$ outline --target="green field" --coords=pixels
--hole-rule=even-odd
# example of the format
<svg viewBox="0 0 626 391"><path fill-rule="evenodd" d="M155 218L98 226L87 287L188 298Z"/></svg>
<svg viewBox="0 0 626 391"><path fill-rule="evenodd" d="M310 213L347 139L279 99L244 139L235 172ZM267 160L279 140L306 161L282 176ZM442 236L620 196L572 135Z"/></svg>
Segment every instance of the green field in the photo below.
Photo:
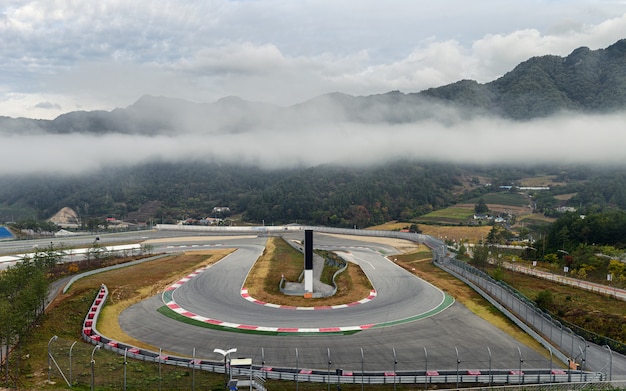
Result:
<svg viewBox="0 0 626 391"><path fill-rule="evenodd" d="M424 215L415 220L419 223L424 223L457 224L464 223L471 219L474 213L473 208L467 207L452 206L452 207L434 211ZM528 196L519 193L501 192L486 193L479 198L471 199L466 202L471 205L477 203L481 197L487 204L515 207L526 207L529 203Z"/></svg>
<svg viewBox="0 0 626 391"><path fill-rule="evenodd" d="M431 212L418 218L418 222L422 222L429 223L455 224L464 223L473 216L474 212L472 209L455 207L450 207L448 208L439 210Z"/></svg>
<svg viewBox="0 0 626 391"><path fill-rule="evenodd" d="M480 197L488 204L493 204L513 206L520 207L529 205L529 200L528 196L519 193L501 192L494 192L485 194ZM468 201L468 203L476 203L479 201L479 197Z"/></svg>
<svg viewBox="0 0 626 391"><path fill-rule="evenodd" d="M428 218L436 218L457 219L466 219L474 215L474 211L473 210L465 208L450 207L450 208L443 209L431 212L421 217Z"/></svg>

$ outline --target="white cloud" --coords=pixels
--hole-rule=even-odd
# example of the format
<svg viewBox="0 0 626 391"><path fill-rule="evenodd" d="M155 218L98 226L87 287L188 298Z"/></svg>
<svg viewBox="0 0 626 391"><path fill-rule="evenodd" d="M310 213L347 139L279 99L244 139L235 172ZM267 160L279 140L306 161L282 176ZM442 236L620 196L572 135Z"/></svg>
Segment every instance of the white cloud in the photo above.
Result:
<svg viewBox="0 0 626 391"><path fill-rule="evenodd" d="M594 50L603 48L621 39L625 38L624 33L626 26L626 14L619 17L607 20L597 25L590 25L582 26L578 31L570 31L562 35L546 35L535 29L523 30L504 35L500 34L490 34L474 42L472 46L472 56L476 64L476 72L482 74L478 81L485 82L494 79L511 70L519 63L531 57L549 54L562 56L566 56L575 49L582 46L587 46Z"/></svg>
<svg viewBox="0 0 626 391"><path fill-rule="evenodd" d="M626 27L626 5L622 2L590 0L553 1L547 0L510 0L505 8L499 0L472 1L450 0L440 2L391 0L383 4L376 0L350 0L339 2L328 0L199 1L102 0L97 2L62 0L6 0L0 7L0 115L54 117L62 110L32 110L37 102L57 103L63 110L86 109L111 109L129 104L144 94L164 95L199 101L214 101L224 96L237 95L249 99L286 105L303 101L324 93L338 91L359 95L385 92L396 89L411 93L466 78L487 82L503 74L528 57L547 54L566 55L578 46L605 47L622 38Z"/></svg>
<svg viewBox="0 0 626 391"><path fill-rule="evenodd" d="M191 60L186 59L174 64L174 68L193 73L197 75L209 74L260 75L271 73L289 65L290 61L286 59L280 51L273 45L268 44L256 46L248 42L240 44L230 44L223 47L219 47L205 48L198 51Z"/></svg>
<svg viewBox="0 0 626 391"><path fill-rule="evenodd" d="M62 110L62 108L59 104L46 101L47 102L41 102L37 103L34 107L38 109L44 109L46 110L51 109L58 110L56 111Z"/></svg>

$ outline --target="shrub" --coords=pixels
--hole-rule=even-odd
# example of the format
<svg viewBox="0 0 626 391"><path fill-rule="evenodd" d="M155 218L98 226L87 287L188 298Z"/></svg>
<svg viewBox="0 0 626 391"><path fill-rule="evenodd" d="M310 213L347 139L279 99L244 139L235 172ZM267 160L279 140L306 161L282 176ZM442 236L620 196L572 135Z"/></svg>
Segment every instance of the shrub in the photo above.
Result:
<svg viewBox="0 0 626 391"><path fill-rule="evenodd" d="M549 310L553 308L553 304L554 298L552 292L548 290L541 290L537 295L535 299L535 302L538 307L543 310Z"/></svg>

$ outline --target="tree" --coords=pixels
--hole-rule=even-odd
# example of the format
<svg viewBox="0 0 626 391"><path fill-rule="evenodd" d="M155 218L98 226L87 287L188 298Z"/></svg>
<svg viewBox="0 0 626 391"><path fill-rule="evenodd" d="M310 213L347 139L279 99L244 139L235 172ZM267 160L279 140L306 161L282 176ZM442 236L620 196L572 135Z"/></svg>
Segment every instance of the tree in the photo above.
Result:
<svg viewBox="0 0 626 391"><path fill-rule="evenodd" d="M524 227L520 227L518 231L519 238L523 240L527 238L530 233L530 230L526 227L522 226Z"/></svg>
<svg viewBox="0 0 626 391"><path fill-rule="evenodd" d="M549 253L544 256L544 261L549 263L551 264L557 264L559 259L557 254L553 253Z"/></svg>
<svg viewBox="0 0 626 391"><path fill-rule="evenodd" d="M475 213L480 214L484 214L488 212L490 210L489 209L486 203L482 197L481 197L475 205L474 209Z"/></svg>
<svg viewBox="0 0 626 391"><path fill-rule="evenodd" d="M418 225L416 224L411 224L409 228L409 232L414 233L420 233L422 232Z"/></svg>
<svg viewBox="0 0 626 391"><path fill-rule="evenodd" d="M499 265L491 272L491 277L496 280L498 281L502 281L504 278L504 272L503 268Z"/></svg>
<svg viewBox="0 0 626 391"><path fill-rule="evenodd" d="M626 269L626 265L620 261L611 259L608 266L608 272L618 279L625 273Z"/></svg>
<svg viewBox="0 0 626 391"><path fill-rule="evenodd" d="M486 265L489 254L489 250L487 247L483 246L475 246L473 252L473 264L477 267L482 268L484 271Z"/></svg>
<svg viewBox="0 0 626 391"><path fill-rule="evenodd" d="M458 250L457 257L460 259L465 259L467 256L467 250L464 244L461 243Z"/></svg>
<svg viewBox="0 0 626 391"><path fill-rule="evenodd" d="M0 274L0 343L10 346L21 341L28 330L43 312L48 289L48 282L45 277L44 265L33 262L26 258ZM7 358L7 374L8 372L8 356Z"/></svg>
<svg viewBox="0 0 626 391"><path fill-rule="evenodd" d="M537 295L535 299L535 302L540 309L544 310L548 310L552 309L554 304L554 300L552 292L549 290L541 290Z"/></svg>
<svg viewBox="0 0 626 391"><path fill-rule="evenodd" d="M98 236L94 242L93 242L91 247L87 249L87 260L91 260L92 259L97 260L103 258L107 256L106 247L101 246L99 241L99 237Z"/></svg>
<svg viewBox="0 0 626 391"><path fill-rule="evenodd" d="M52 242L50 242L50 245L44 248L44 250L37 252L33 255L32 262L34 262L36 266L48 271L52 271L56 264L60 262L62 258L61 252L61 248L55 248Z"/></svg>
<svg viewBox="0 0 626 391"><path fill-rule="evenodd" d="M500 240L500 227L496 225L494 225L491 229L487 236L487 243L492 244L497 244Z"/></svg>
<svg viewBox="0 0 626 391"><path fill-rule="evenodd" d="M141 245L141 253L146 254L152 254L154 250L154 246L150 244L145 244L145 243Z"/></svg>

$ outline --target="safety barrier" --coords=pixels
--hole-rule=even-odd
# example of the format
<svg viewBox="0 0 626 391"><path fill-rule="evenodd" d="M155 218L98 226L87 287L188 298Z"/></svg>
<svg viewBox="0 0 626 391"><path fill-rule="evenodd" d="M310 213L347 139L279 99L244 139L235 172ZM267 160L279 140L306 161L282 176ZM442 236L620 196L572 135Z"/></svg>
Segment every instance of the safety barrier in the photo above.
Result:
<svg viewBox="0 0 626 391"><path fill-rule="evenodd" d="M499 370L439 370L380 372L359 372L339 370L332 372L314 369L301 369L286 367L278 368L252 365L250 369L242 368L226 368L233 375L244 375L260 376L265 379L269 379L339 384L343 383L386 384L445 384L456 383L507 384L522 384L566 382L578 378L582 381L600 381L598 374L578 370L571 373L560 370L528 370L524 372L515 369ZM131 358L139 360L220 373L224 373L224 365L222 361L218 361L167 355L115 341L99 333L97 329L98 317L108 297L107 285L102 285L95 297L83 323L82 335L84 340L101 348Z"/></svg>
<svg viewBox="0 0 626 391"><path fill-rule="evenodd" d="M265 379L316 382L333 384L350 383L379 384L447 384L456 383L506 384L565 383L578 379L582 382L596 382L604 380L603 374L578 370L563 371L559 370L529 370L522 372L516 369L504 370L467 370L463 371L439 370L384 372L344 371L332 373L322 370L305 370L286 367L280 368L270 368L252 365L251 369L237 369L237 374L259 376ZM83 324L83 339L104 349L136 359L221 373L229 369L220 361L216 361L174 356L164 356L159 353L114 341L99 333L96 326L98 316L108 296L108 289L103 285L96 296ZM433 259L443 261L447 254L447 248L444 242L425 235L410 233L379 231L350 230L321 227L287 227L263 227L263 230L250 228L243 231L247 233L253 232L274 233L297 230L312 229L318 232L352 235L382 237L390 237L415 241L427 245L433 252ZM193 231L206 230L213 227L180 226L168 226L167 229L174 227ZM242 232L242 228L238 226L236 231L224 229L229 227L221 227L212 231ZM157 229L166 229L161 224Z"/></svg>
<svg viewBox="0 0 626 391"><path fill-rule="evenodd" d="M234 375L254 376L269 379L340 384L344 383L385 384L448 384L456 382L462 383L499 384L524 384L566 382L576 379L583 381L602 381L598 374L582 371L542 370L533 370L519 371L514 369L508 370L435 370L384 372L361 372L338 370L332 372L315 369L301 369L286 367L269 367L252 365L250 369L225 367ZM177 356L167 355L115 341L99 333L97 329L97 320L108 296L108 288L102 284L83 322L83 339L91 344L98 345L101 349L108 350L127 357L139 360L220 373L224 373L225 368L222 361L217 361Z"/></svg>

